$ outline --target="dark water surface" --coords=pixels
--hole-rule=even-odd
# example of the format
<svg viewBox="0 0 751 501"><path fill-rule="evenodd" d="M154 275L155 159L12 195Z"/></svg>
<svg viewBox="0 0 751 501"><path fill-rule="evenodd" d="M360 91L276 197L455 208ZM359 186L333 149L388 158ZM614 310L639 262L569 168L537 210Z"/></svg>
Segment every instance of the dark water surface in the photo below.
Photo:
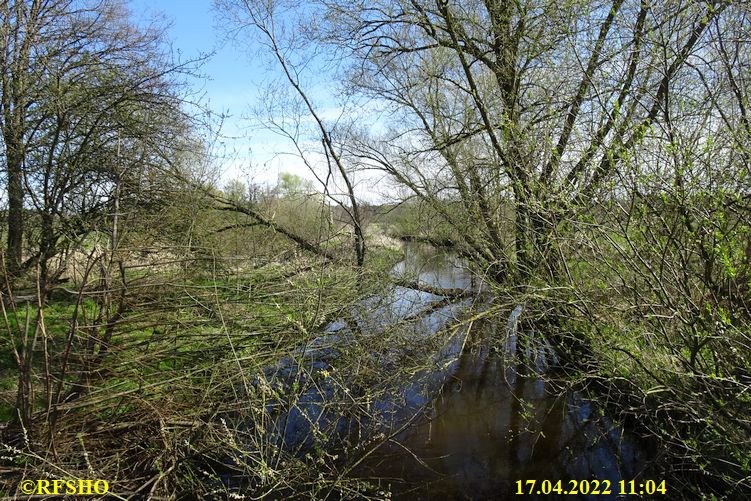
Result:
<svg viewBox="0 0 751 501"><path fill-rule="evenodd" d="M645 463L644 455L634 440L576 392L558 393L544 374L558 362L550 344L540 337L526 340L523 350L518 346L516 324L524 309L517 307L507 320L480 325L471 331L463 351L444 377L443 384L419 420L376 449L356 470L358 478L370 478L396 499L554 499L556 495L536 495L542 480L561 481L564 489L572 488L571 480L610 480L612 493L608 495L566 495L565 499L617 499L618 481L636 479ZM422 282L441 288L477 288L477 282L454 256L413 245L405 248L407 258L393 269L395 274L413 273ZM518 480L539 480L533 494L517 495Z"/></svg>
<svg viewBox="0 0 751 501"><path fill-rule="evenodd" d="M404 259L391 272L409 286L394 286L353 306L347 318L328 324L324 335L299 348L294 356L281 361L266 374L270 381L289 381L296 378L306 389L292 406L275 411L270 433L281 446L301 454L314 446L312 427L325 430L330 437L353 437L352 430L367 443L378 433L392 437L373 450L349 475L375 484L385 498L390 492L393 499L557 499L557 495L537 495L543 481L562 482L563 489L570 489L570 480L610 480L611 495L566 495L562 499L616 499L618 481L638 478L645 461L637 443L577 392L557 393L550 381L558 362L555 352L544 337L517 330L524 313L523 306L452 332L447 336L439 335L469 312L487 307L489 294L481 294L482 284L454 255L417 244L407 244ZM367 343L368 338L397 328L394 346L370 354L387 367L406 351L414 351L425 360L425 368L373 401L367 412L374 418L356 421L333 410L343 383L325 375L336 366L340 352L351 342ZM528 495L525 480L538 480L538 487ZM517 495L518 481L522 481L525 495ZM312 384L312 374L324 375ZM464 289L468 294L448 297Z"/></svg>
<svg viewBox="0 0 751 501"><path fill-rule="evenodd" d="M565 499L614 499L618 480L636 478L643 463L642 455L633 441L575 392L556 396L549 384L538 377L521 375L504 357L489 350L487 339L474 339L461 356L457 367L431 405L424 418L383 445L358 468L359 477L377 479L384 490L392 490L394 499L458 499L555 498L555 496L516 496L518 480L563 480L564 489L569 487L568 480L598 479L611 481L613 494L609 496L566 496Z"/></svg>

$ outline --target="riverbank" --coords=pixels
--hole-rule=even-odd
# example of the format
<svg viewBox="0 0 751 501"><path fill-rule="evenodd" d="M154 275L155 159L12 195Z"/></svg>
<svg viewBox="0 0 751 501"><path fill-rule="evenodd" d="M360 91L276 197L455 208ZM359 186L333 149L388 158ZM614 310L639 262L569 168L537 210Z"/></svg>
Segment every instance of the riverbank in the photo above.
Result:
<svg viewBox="0 0 751 501"><path fill-rule="evenodd" d="M539 296L492 289L481 282L463 260L446 251L415 243L400 243L400 251L375 252L368 271L293 263L259 268L230 280L195 275L168 294L156 284L141 284L141 304L184 303L174 318L143 315L125 316L118 342L121 348L111 354L110 373L100 373L105 385L100 391L69 400L58 408L54 446L60 460L55 463L69 475L85 475L80 457L85 450L92 468L103 478L120 478L111 483L113 491L124 497L151 491L190 492L217 499L231 495L414 499L471 495L480 500L516 496L518 480L565 482L593 479L612 483L667 480L671 495L688 498L705 483L677 484L690 478L684 470L671 470L673 454L653 428L671 413L640 416L641 409L659 405L659 391L643 392L621 373L610 373L601 347L592 344L594 334L553 322L555 317L539 308ZM26 444L22 435L3 447L10 456L8 484L12 486L20 468L43 468L48 459L32 453L50 438L32 429ZM51 331L53 344L64 338L64 332ZM76 436L83 424L90 432Z"/></svg>

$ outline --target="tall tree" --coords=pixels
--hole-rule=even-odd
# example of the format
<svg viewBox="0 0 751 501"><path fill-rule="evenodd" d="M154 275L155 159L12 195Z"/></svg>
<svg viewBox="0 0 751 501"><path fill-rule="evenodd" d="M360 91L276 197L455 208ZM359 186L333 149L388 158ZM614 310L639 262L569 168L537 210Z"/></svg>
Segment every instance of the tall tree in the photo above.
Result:
<svg viewBox="0 0 751 501"><path fill-rule="evenodd" d="M8 229L6 260L7 271L15 276L21 268L24 219L23 209L24 203L23 172L28 143L35 127L32 116L39 91L38 85L43 74L47 56L63 43L55 22L69 5L70 1L57 1L45 2L37 0L33 1L0 1L0 127L2 134L7 177Z"/></svg>
<svg viewBox="0 0 751 501"><path fill-rule="evenodd" d="M90 2L68 1L47 2L41 1L3 3L3 58L2 117L9 205L7 263L10 277L18 277L30 264L37 268L38 310L35 335L17 357L20 377L17 405L22 423L30 419L34 404L29 378L37 335L44 335L42 310L54 282L67 268L65 250L94 230L110 236L110 244L101 260L100 274L104 292L97 300L101 302L102 316L97 323L108 327L88 338L89 366L96 366L106 355L114 323L123 314L125 286L121 263L116 255L124 227L121 211L149 191L150 172L168 166L187 143L192 123L184 109L180 89L180 76L191 71L196 61L174 63L163 49L163 30L152 28L136 29L123 2L106 0ZM118 270L122 282L117 298L111 297L113 270ZM24 236L25 213L34 214L34 231ZM27 259L23 260L22 240L30 242Z"/></svg>
<svg viewBox="0 0 751 501"><path fill-rule="evenodd" d="M331 123L324 119L323 111L314 103L310 90L305 87L303 76L315 53L302 54L307 43L300 26L294 24L294 19L283 2L215 0L216 7L229 21L228 25L235 36L252 27L251 38L257 40L266 49L277 65L296 98L284 109L277 104L283 101L278 92L273 96L274 104L267 105L266 111L270 113L268 124L271 129L292 141L297 153L307 166L320 180L327 196L347 214L352 226L355 258L358 266L363 266L366 248L364 220L359 201L355 193L352 170L337 139L341 133L336 123ZM286 125L283 116L274 116L274 113L286 114L292 112L305 115L312 119L321 147L321 154L325 157L327 174L323 176L318 175L316 167L303 147L304 138L300 137L300 120L298 116L291 126ZM344 184L343 198L329 192L328 180L336 174ZM295 50L298 57L294 59Z"/></svg>
<svg viewBox="0 0 751 501"><path fill-rule="evenodd" d="M26 0L0 3L0 117L6 169L8 204L8 234L6 266L12 276L23 272L24 210L33 209L40 215L43 231L38 253L33 251L25 262L27 268L41 256L47 259L54 254L60 223L74 213L80 227L82 215L95 213L113 195L109 191L125 174L131 157L153 158L154 145L167 146L186 129L187 117L181 111L181 100L174 91L179 84L175 77L191 68L195 62L172 63L161 50L162 31L155 27L137 29L129 22L127 9L121 1Z"/></svg>
<svg viewBox="0 0 751 501"><path fill-rule="evenodd" d="M560 273L556 236L568 219L613 176L620 162L660 118L665 93L706 39L709 25L728 7L729 2L668 2L657 4L636 0L590 1L566 3L537 0L509 2L500 0L449 2L441 0L382 0L366 5L324 0L319 41L337 48L350 64L350 88L384 103L392 112L388 134L364 136L351 144L351 151L389 174L436 210L447 223L455 228L464 250L500 279L513 269L523 279L538 272L555 277ZM505 219L510 218L514 238L505 237Z"/></svg>

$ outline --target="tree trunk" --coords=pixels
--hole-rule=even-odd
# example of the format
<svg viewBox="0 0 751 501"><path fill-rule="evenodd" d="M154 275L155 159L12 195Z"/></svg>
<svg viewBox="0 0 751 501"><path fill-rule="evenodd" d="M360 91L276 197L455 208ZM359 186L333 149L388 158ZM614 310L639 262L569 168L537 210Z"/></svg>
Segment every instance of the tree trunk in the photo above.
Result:
<svg viewBox="0 0 751 501"><path fill-rule="evenodd" d="M7 167L8 223L8 233L6 255L7 272L11 280L20 274L22 259L22 245L24 221L23 206L24 195L23 188L23 154L21 142L15 138L6 136Z"/></svg>

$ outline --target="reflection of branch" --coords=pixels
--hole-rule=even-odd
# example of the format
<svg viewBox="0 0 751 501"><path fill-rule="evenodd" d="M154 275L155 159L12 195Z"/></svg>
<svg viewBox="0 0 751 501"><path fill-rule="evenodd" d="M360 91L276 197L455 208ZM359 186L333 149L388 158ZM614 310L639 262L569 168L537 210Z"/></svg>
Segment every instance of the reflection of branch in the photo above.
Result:
<svg viewBox="0 0 751 501"><path fill-rule="evenodd" d="M424 283L416 281L412 281L404 279L395 280L395 284L403 287L429 293L432 294L449 298L458 298L471 296L474 292L470 289L434 287Z"/></svg>
<svg viewBox="0 0 751 501"><path fill-rule="evenodd" d="M442 476L446 476L432 468L426 463L410 449L408 447L397 440L392 438L392 439L387 440L391 443L395 444L401 448L407 453L417 462L422 466L431 472L437 475Z"/></svg>
<svg viewBox="0 0 751 501"><path fill-rule="evenodd" d="M386 436L383 432L374 438L377 440L381 439L372 447L368 450L353 463L342 470L338 480L345 478L358 466L387 442L393 442L397 443L394 438L411 426L416 419L423 414L423 411L433 402L428 402L423 405L400 427ZM336 483L334 483L326 496L327 497L331 494Z"/></svg>

